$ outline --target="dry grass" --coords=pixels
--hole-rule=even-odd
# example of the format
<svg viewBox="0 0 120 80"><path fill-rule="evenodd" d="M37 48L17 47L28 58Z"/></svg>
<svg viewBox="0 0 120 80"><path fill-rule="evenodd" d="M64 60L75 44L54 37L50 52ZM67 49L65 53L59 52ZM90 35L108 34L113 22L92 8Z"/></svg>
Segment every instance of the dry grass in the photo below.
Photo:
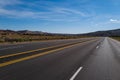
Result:
<svg viewBox="0 0 120 80"><path fill-rule="evenodd" d="M5 33L4 34L0 34L0 41L1 43L8 42L21 42L32 41L36 41L47 40L51 40L64 39L71 39L80 38L84 38L81 36L70 36L56 35L36 35L24 34L10 33L11 34Z"/></svg>
<svg viewBox="0 0 120 80"><path fill-rule="evenodd" d="M120 41L120 37L110 37L119 41Z"/></svg>

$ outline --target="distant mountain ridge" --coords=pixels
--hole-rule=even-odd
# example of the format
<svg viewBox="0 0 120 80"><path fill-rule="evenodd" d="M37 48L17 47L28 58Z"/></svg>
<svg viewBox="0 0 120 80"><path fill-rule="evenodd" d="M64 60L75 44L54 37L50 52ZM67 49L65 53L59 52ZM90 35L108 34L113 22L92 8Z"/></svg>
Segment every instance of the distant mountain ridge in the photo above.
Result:
<svg viewBox="0 0 120 80"><path fill-rule="evenodd" d="M0 35L1 33L14 34L29 34L38 35L42 34L51 35L63 35L72 36L70 35L75 36L73 35L77 36L75 35L80 36L104 36L102 37L107 36L120 36L120 29L116 29L114 30L99 31L93 32L82 34L67 34L53 33L49 33L40 31L36 31L22 30L18 31L8 30L0 30Z"/></svg>
<svg viewBox="0 0 120 80"><path fill-rule="evenodd" d="M120 29L116 29L112 30L100 31L92 32L84 34L80 34L80 35L85 36L104 36L102 37L109 36L120 36Z"/></svg>

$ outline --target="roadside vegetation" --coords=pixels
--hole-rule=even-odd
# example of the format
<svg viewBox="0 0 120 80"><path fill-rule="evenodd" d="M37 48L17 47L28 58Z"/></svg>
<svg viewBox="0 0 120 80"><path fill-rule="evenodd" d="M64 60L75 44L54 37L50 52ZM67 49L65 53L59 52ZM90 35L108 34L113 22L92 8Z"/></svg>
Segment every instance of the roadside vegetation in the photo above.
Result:
<svg viewBox="0 0 120 80"><path fill-rule="evenodd" d="M119 36L117 37L110 37L117 40L120 41L120 37Z"/></svg>
<svg viewBox="0 0 120 80"><path fill-rule="evenodd" d="M23 34L12 32L10 32L6 31L8 32L3 31L5 32L0 32L0 43L11 42L9 43L19 42L23 42L34 41L38 41L51 40L64 39L72 39L79 38L83 38L83 36L74 35L70 35L58 34L59 35L55 34Z"/></svg>

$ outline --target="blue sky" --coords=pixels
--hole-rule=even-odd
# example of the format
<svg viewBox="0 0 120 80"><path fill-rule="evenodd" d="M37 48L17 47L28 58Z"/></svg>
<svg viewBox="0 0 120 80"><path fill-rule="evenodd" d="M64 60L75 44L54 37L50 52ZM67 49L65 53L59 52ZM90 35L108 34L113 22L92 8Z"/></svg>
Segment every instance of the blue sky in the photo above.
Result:
<svg viewBox="0 0 120 80"><path fill-rule="evenodd" d="M44 31L45 32L64 33L84 33L96 31L101 30L105 30L116 29L120 28L120 5L120 0L0 0L0 29L22 30Z"/></svg>

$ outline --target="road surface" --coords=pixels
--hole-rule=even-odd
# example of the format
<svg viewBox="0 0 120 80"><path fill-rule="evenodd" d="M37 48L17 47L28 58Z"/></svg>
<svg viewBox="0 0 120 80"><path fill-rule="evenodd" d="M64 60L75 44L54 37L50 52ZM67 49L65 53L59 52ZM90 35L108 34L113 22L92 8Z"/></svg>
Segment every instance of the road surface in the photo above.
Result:
<svg viewBox="0 0 120 80"><path fill-rule="evenodd" d="M1 45L0 56L0 80L120 80L120 42L117 41L107 37L103 38L87 39L68 40L68 41L65 40L61 41L43 42L39 43L22 44L10 45L5 46ZM56 46L53 48L47 49L34 52L35 51L25 53L21 55L14 55L11 54L17 54L31 49L35 49L47 47L51 47L52 46ZM22 47L15 47L13 46L24 46ZM41 46L44 44L42 43L46 44L46 46ZM12 55L7 57L6 56L7 55ZM55 45L61 45L59 46L55 47L57 46ZM25 50L20 50L20 49L24 49ZM47 45L49 43L51 45ZM2 58L1 56L5 56ZM12 47L14 48L9 48ZM35 48L30 48L33 47Z"/></svg>

